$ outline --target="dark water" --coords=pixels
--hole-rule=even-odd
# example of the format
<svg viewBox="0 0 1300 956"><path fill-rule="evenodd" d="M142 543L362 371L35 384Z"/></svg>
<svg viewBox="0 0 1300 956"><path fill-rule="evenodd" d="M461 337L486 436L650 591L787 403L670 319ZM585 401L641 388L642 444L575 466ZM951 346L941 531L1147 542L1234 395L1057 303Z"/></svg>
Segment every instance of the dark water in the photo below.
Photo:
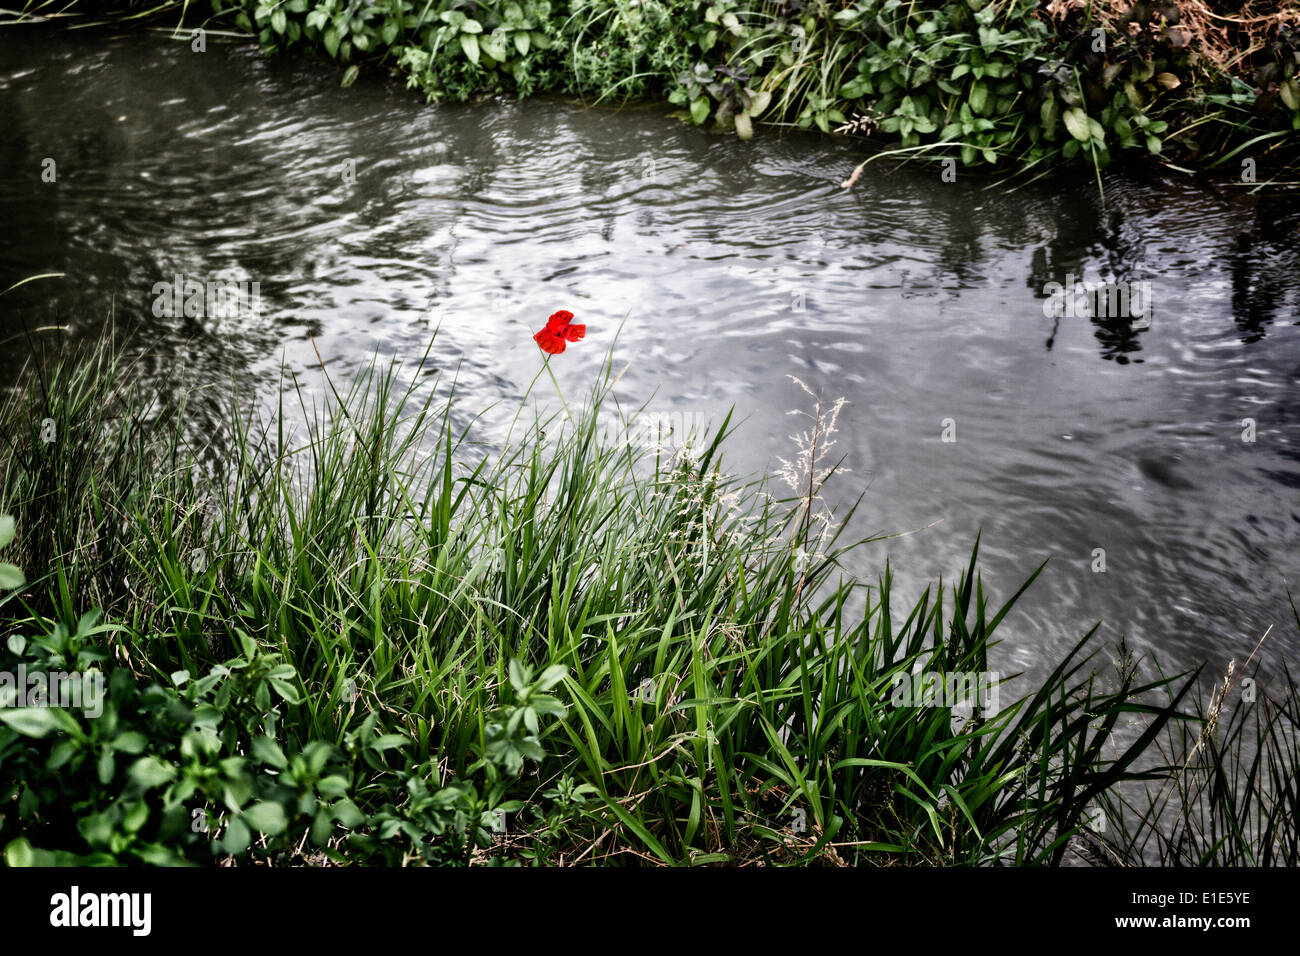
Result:
<svg viewBox="0 0 1300 956"><path fill-rule="evenodd" d="M852 192L838 188L862 151L821 137L763 135L749 144L709 136L649 108L616 113L545 101L430 107L398 85L374 78L340 90L335 70L212 43L204 55L161 36L113 37L9 32L0 37L0 289L36 272L66 273L0 297L0 373L11 378L29 349L21 330L59 324L70 339L96 338L109 324L144 335L160 364L183 363L214 384L238 375L273 393L281 360L307 373L317 361L311 339L342 378L374 351L415 360L439 324L435 364L458 372L470 412L519 396L541 366L531 334L554 309L568 308L589 325L589 337L552 363L568 396L581 395L615 338L622 397L661 411L713 418L733 405L745 422L730 455L732 470L752 473L791 453L792 409L808 407L791 374L829 398L847 397L836 437L849 469L832 497L852 501L869 485L856 532L928 530L868 547L860 568L872 574L890 557L903 595L959 569L981 528L986 586L1004 597L1045 557L1050 565L1006 626L1000 666L1044 666L1100 618L1108 640L1123 634L1170 665L1243 663L1266 628L1265 677L1300 650L1285 595L1300 577L1300 201L1203 187L1174 175L1108 173L1103 203L1090 176L1067 176L1012 192L920 167L870 167ZM259 282L262 313L219 320L155 317L153 285L178 273ZM1151 283L1152 322L1044 317L1044 284L1068 277ZM45 158L55 160L56 182L41 181ZM1105 549L1106 573L1093 572L1094 549ZM1245 418L1255 419L1255 442L1242 441ZM941 440L949 418L957 441Z"/></svg>

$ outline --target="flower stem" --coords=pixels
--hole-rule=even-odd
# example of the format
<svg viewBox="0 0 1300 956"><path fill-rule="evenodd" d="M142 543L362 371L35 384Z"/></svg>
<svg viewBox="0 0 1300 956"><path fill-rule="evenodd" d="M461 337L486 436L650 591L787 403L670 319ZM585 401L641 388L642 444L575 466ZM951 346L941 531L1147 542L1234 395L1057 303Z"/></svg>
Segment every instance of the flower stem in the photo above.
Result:
<svg viewBox="0 0 1300 956"><path fill-rule="evenodd" d="M568 407L558 383L549 365L549 355L544 361L545 369L550 377L563 406L567 417L571 421L574 419Z"/></svg>

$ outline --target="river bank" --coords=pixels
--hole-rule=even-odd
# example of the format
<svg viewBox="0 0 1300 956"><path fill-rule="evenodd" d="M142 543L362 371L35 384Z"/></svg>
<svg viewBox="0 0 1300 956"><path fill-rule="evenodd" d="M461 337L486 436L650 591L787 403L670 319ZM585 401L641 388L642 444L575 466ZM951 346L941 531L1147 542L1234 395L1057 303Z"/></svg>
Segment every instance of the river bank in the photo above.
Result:
<svg viewBox="0 0 1300 956"><path fill-rule="evenodd" d="M662 99L681 107L684 120L748 138L764 127L813 129L870 136L872 153L936 161L949 178L961 167L988 166L1019 177L1074 164L1099 169L1120 158L1135 158L1183 171L1215 171L1223 182L1249 186L1293 182L1300 155L1300 13L1280 0L1255 1L1248 9L1214 0L1169 0L1160 3L1006 0L767 2L745 8L731 0L622 0L612 3L557 0L348 3L337 0L241 0L233 5L213 4L216 15L179 2L158 4L132 1L81 12L74 3L51 17L55 22L132 24L172 20L176 38L201 54L216 33L243 32L271 53L292 52L335 60L345 87L365 72L395 72L432 101L461 101L490 94L554 93L600 104ZM35 0L2 22L9 29L28 28L51 9Z"/></svg>

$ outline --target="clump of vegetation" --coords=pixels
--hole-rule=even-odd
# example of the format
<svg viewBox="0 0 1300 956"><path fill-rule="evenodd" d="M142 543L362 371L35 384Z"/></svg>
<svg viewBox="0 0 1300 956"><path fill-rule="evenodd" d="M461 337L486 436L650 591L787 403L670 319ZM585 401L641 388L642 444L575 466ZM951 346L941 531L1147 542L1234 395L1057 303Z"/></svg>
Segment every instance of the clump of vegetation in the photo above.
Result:
<svg viewBox="0 0 1300 956"><path fill-rule="evenodd" d="M315 412L304 396L300 434L283 408L268 424L231 396L225 433L199 442L187 424L184 381L145 381L137 366L107 348L41 364L0 410L2 510L18 518L8 555L28 576L0 605L0 670L102 675L102 707L0 707L0 843L10 864L91 862L805 864L1060 863L1119 788L1170 779L1175 762L1152 759L1152 741L1198 718L1182 711L1192 679L1139 680L1130 668L1105 688L1089 662L1090 631L1038 688L993 712L893 699L901 678L990 672L989 652L1021 592L992 607L977 574L977 551L954 583L929 589L897 616L888 570L873 589L842 574L844 522L823 516L820 500L836 404L820 404L788 470L797 493L785 500L727 476L720 463L729 425L681 450L646 449L601 428L610 370L576 417L534 422L497 449L475 446L427 376L374 366ZM1119 748L1112 732L1136 717L1145 725Z"/></svg>
<svg viewBox="0 0 1300 956"><path fill-rule="evenodd" d="M1300 687L1287 669L1278 693L1261 692L1244 667L1239 671L1232 661L1222 682L1210 689L1200 721L1177 724L1160 745L1161 755L1172 758L1176 769L1155 782L1127 791L1119 787L1104 798L1107 818L1126 821L1109 840L1097 839L1093 851L1102 864L1140 865L1149 860L1167 866L1251 867L1293 865L1300 854L1300 796L1296 783L1300 778ZM1300 627L1300 613L1292 603L1292 617Z"/></svg>
<svg viewBox="0 0 1300 956"><path fill-rule="evenodd" d="M267 52L302 51L339 61L346 86L364 69L394 70L433 100L461 100L488 93L557 93L602 102L661 97L683 108L683 118L750 138L755 124L873 135L889 148L879 155L919 157L1034 172L1073 162L1100 168L1122 153L1157 157L1178 169L1211 168L1246 159L1264 169L1287 169L1300 160L1300 12L1282 0L1257 0L1244 9L1214 0L879 0L764 0L748 7L731 0L245 0L232 4L212 0L212 21L254 34ZM194 4L118 1L121 14L183 17L188 27L202 22ZM24 18L49 10L49 0L29 0Z"/></svg>

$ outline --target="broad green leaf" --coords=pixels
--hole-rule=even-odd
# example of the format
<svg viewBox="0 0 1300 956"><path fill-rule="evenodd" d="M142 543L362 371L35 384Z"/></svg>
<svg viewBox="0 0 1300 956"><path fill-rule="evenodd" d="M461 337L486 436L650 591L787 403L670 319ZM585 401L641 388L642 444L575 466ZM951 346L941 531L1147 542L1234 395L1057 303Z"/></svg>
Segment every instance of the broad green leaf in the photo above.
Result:
<svg viewBox="0 0 1300 956"><path fill-rule="evenodd" d="M243 853L248 847L251 837L248 827L239 817L231 820L220 842L225 851L230 854L235 855Z"/></svg>
<svg viewBox="0 0 1300 956"><path fill-rule="evenodd" d="M513 689L517 692L522 692L527 688L531 680L531 669L516 658L512 658L508 663L508 679Z"/></svg>
<svg viewBox="0 0 1300 956"><path fill-rule="evenodd" d="M292 685L282 680L269 679L268 682L278 695L287 702L295 705L301 702L301 699L296 688Z"/></svg>
<svg viewBox="0 0 1300 956"><path fill-rule="evenodd" d="M0 721L24 736L42 738L52 732L67 732L76 727L75 721L63 711L57 708L43 707L0 708ZM67 725L72 722L72 729Z"/></svg>
<svg viewBox="0 0 1300 956"><path fill-rule="evenodd" d="M251 746L252 753L260 761L277 769L282 770L288 768L288 761L279 745L271 738L267 736L261 736L254 739Z"/></svg>
<svg viewBox="0 0 1300 956"><path fill-rule="evenodd" d="M542 692L548 691L562 681L567 673L567 667L564 665L556 664L546 668L537 679L535 690Z"/></svg>
<svg viewBox="0 0 1300 956"><path fill-rule="evenodd" d="M342 797L333 804L332 809L334 816L342 826L351 829L361 825L366 818L350 799Z"/></svg>
<svg viewBox="0 0 1300 956"><path fill-rule="evenodd" d="M324 797L335 797L345 795L348 789L348 779L340 774L333 774L318 781L315 788Z"/></svg>
<svg viewBox="0 0 1300 956"><path fill-rule="evenodd" d="M143 752L147 745L147 738L141 733L134 731L125 731L118 734L112 742L113 749L127 754L138 754Z"/></svg>
<svg viewBox="0 0 1300 956"><path fill-rule="evenodd" d="M287 827L287 820L284 810L279 804L267 801L263 801L253 805L242 814L242 818L251 826L263 833L270 835L276 835L284 831Z"/></svg>
<svg viewBox="0 0 1300 956"><path fill-rule="evenodd" d="M1080 142L1085 142L1091 137L1091 132L1087 114L1081 108L1075 107L1066 111L1063 115L1064 122L1072 137Z"/></svg>
<svg viewBox="0 0 1300 956"><path fill-rule="evenodd" d="M7 865L14 868L25 867L31 867L36 865L36 852L27 838L21 837L10 842L5 849L5 860Z"/></svg>
<svg viewBox="0 0 1300 956"><path fill-rule="evenodd" d="M319 847L325 845L334 829L333 818L328 809L322 806L315 814L310 831L312 842Z"/></svg>
<svg viewBox="0 0 1300 956"><path fill-rule="evenodd" d="M1054 97L1050 97L1044 100L1040 108L1040 118L1043 125L1049 131L1054 128L1060 116L1059 105L1059 101Z"/></svg>
<svg viewBox="0 0 1300 956"><path fill-rule="evenodd" d="M459 42L467 57L473 64L478 65L480 56L478 38L472 34L464 33L459 34Z"/></svg>
<svg viewBox="0 0 1300 956"><path fill-rule="evenodd" d="M1300 84L1294 76L1281 84L1280 91L1280 97L1286 106L1292 110L1300 110ZM3 546L3 534L0 534L0 546Z"/></svg>
<svg viewBox="0 0 1300 956"><path fill-rule="evenodd" d="M15 590L24 586L25 582L25 578L22 571L14 565L2 562L0 562L0 590Z"/></svg>
<svg viewBox="0 0 1300 956"><path fill-rule="evenodd" d="M176 768L157 757L151 755L140 758L132 765L128 773L131 779L147 789L163 785L172 780L176 773Z"/></svg>
<svg viewBox="0 0 1300 956"><path fill-rule="evenodd" d="M59 769L75 756L82 748L80 742L72 739L65 739L54 745L51 749L50 756L45 765L46 769L52 771Z"/></svg>
<svg viewBox="0 0 1300 956"><path fill-rule="evenodd" d="M149 815L149 808L146 801L140 800L133 805L131 809L127 811L122 821L122 828L128 833L134 834L139 831L147 820Z"/></svg>
<svg viewBox="0 0 1300 956"><path fill-rule="evenodd" d="M478 37L480 51L489 58L498 63L504 63L508 57L507 46L505 37L498 33Z"/></svg>

